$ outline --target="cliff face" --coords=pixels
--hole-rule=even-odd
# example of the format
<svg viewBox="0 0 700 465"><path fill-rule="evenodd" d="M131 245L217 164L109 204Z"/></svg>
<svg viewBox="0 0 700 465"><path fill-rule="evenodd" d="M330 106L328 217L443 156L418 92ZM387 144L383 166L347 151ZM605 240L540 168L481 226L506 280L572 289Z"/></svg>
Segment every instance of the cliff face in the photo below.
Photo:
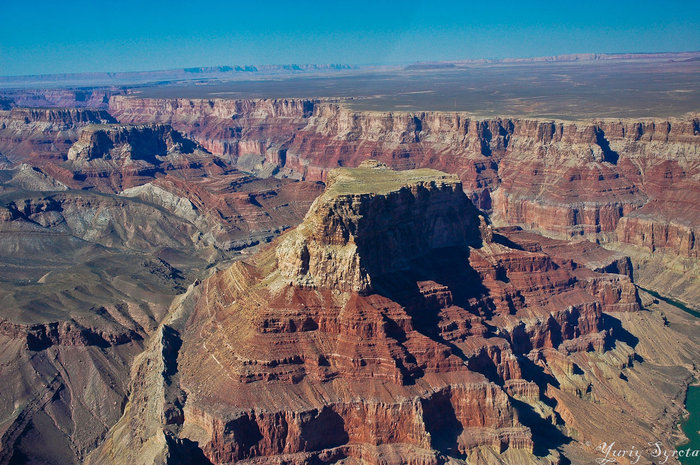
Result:
<svg viewBox="0 0 700 465"><path fill-rule="evenodd" d="M308 100L259 100L255 101L135 99L115 96L110 102L110 110L121 121L135 123L151 121L168 122L217 154L225 155L240 166L311 180L324 180L328 171L339 166L354 166L371 157L399 170L426 167L457 173L475 206L492 213L495 221L505 224L517 224L562 237L580 236L622 240L654 250L694 257L698 247L691 243L698 226L700 195L693 180L698 174L700 120L694 119L671 121L632 121L556 122L516 119L475 120L467 115L444 113L385 113L355 112L333 103ZM621 225L619 220L647 205L646 221L653 222L657 231L669 230L669 234L642 234L643 222L631 219ZM681 218L685 226L676 225Z"/></svg>
<svg viewBox="0 0 700 465"><path fill-rule="evenodd" d="M296 286L322 287L364 293L371 290L373 278L407 268L411 262L425 255L430 255L434 249L473 245L480 241L476 211L463 194L461 184L456 176L448 176L433 170L398 172L388 170L385 165L369 161L361 164L359 169L336 169L327 178L325 193L316 199L306 216L307 220L292 233L288 234L277 250L280 273Z"/></svg>
<svg viewBox="0 0 700 465"><path fill-rule="evenodd" d="M0 152L14 163L28 162L34 165L41 165L48 161L58 161L64 159L67 151L76 140L81 129L90 124L116 123L115 119L104 110L65 108L13 108L7 111L0 111Z"/></svg>
<svg viewBox="0 0 700 465"><path fill-rule="evenodd" d="M135 126L125 126L113 125L111 126L89 126L82 131L78 140L68 152L68 160L77 161L89 161L99 158L113 158L128 157L134 160L144 160L155 164L159 163L158 156L165 156L170 152L191 153L197 148L197 144L190 140L184 138L169 126L165 125Z"/></svg>
<svg viewBox="0 0 700 465"><path fill-rule="evenodd" d="M559 463L565 457L596 457L584 444L612 433L626 440L652 439L651 422L631 422L635 416L661 416L671 403L669 396L653 386L656 365L636 363L633 339L621 329L611 315L640 314L640 299L628 276L618 273L626 261L592 244L572 250L566 241L537 242L536 236L516 229L494 230L483 221L462 192L457 177L426 169L395 172L374 161L355 169L340 169L329 172L327 190L312 205L302 224L245 262L241 261L203 281L171 315L135 368L133 391L122 419L91 457L92 463L142 463L140 457L154 457L157 464L184 453L214 463L328 463L344 459L377 464L444 463L451 457L477 463ZM621 412L607 393L636 389L621 385L620 369L654 394ZM581 426L596 419L584 410L588 402L613 409L629 426L621 432L608 423L601 431ZM163 334L172 329L177 340L164 349ZM146 376L146 360L160 367ZM593 268L616 268L613 274Z"/></svg>
<svg viewBox="0 0 700 465"><path fill-rule="evenodd" d="M54 123L58 123L67 127L71 127L85 123L91 124L102 123L116 123L116 121L106 110L90 109L64 108L25 108L17 107L10 110L8 116L8 120L22 121L26 124L33 122Z"/></svg>
<svg viewBox="0 0 700 465"><path fill-rule="evenodd" d="M252 154L263 156L270 150L270 157L274 158L289 139L291 135L303 127L305 118L310 116L317 101L313 100L225 100L149 99L133 100L116 97L110 100L110 113L121 115L117 118L123 123L138 124L154 122L170 124L177 129L193 137L205 148L215 154L233 159Z"/></svg>

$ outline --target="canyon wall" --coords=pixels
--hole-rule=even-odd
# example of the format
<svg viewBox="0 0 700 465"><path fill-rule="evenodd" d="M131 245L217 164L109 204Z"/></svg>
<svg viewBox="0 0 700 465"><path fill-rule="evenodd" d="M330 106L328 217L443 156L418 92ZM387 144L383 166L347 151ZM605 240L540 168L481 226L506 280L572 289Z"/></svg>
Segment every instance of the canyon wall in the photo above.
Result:
<svg viewBox="0 0 700 465"><path fill-rule="evenodd" d="M327 190L317 199L300 225L257 253L209 276L178 299L134 366L131 394L122 417L87 463L170 463L177 458L192 458L191 463L359 463L382 464L529 464L586 463L597 458L591 445L611 436L620 441L650 441L660 434L652 425L671 425L679 411L672 400L692 378L689 364L662 388L654 380L660 376L658 349L636 353L640 340L620 326L618 318L641 323L650 320L628 275L594 271L618 262L619 256L592 244L572 249L567 241L550 239L539 245L535 235L515 228L493 230L469 204L456 176L428 169L393 171L377 162L364 162L359 168L330 170ZM669 327L654 321L655 336L665 349L676 336ZM365 247L368 237L383 247ZM619 395L631 400L620 405Z"/></svg>
<svg viewBox="0 0 700 465"><path fill-rule="evenodd" d="M560 122L507 118L480 120L464 114L428 112L416 113L391 113L355 112L333 102L313 100L192 100L142 99L119 96L110 99L110 112L121 121L126 123L165 122L189 135L214 153L226 157L243 169L311 180L325 180L328 171L339 166L354 166L371 157L397 169L428 167L457 174L474 205L490 213L496 224L516 224L559 237L628 242L649 251L657 251L697 258L698 248L695 238L700 223L700 194L697 180L700 175L700 119L673 120Z"/></svg>

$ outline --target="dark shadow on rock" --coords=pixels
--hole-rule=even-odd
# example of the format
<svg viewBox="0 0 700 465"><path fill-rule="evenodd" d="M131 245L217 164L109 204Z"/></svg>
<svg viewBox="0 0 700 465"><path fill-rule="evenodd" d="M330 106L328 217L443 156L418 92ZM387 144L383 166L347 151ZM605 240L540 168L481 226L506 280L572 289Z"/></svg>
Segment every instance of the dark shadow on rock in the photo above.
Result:
<svg viewBox="0 0 700 465"><path fill-rule="evenodd" d="M303 445L303 450L310 451L315 451L337 447L346 444L349 440L349 436L345 428L345 420L336 412L331 408L326 406L319 412L317 416L302 425L301 430L300 438Z"/></svg>
<svg viewBox="0 0 700 465"><path fill-rule="evenodd" d="M548 455L550 450L559 448L561 446L569 443L573 440L564 434L554 425L539 415L530 405L526 403L511 397L510 402L517 413L519 421L531 430L533 435L533 455L540 457L544 457Z"/></svg>
<svg viewBox="0 0 700 465"><path fill-rule="evenodd" d="M453 354L467 362L467 356L453 343L441 337L439 325L441 318L440 313L442 309L437 303L430 301L419 291L418 282L431 281L448 289L452 297L452 304L469 310L469 299L481 299L488 295L488 289L484 286L478 273L469 265L469 250L457 248L431 249L430 254L412 263L410 269L378 277L373 283L375 292L388 298L402 305L411 318L415 330L435 341L450 348Z"/></svg>
<svg viewBox="0 0 700 465"><path fill-rule="evenodd" d="M459 451L458 444L458 439L464 428L457 418L456 413L450 399L449 393L439 392L430 398L421 400L426 431L430 433L431 447L445 455L462 459L467 458Z"/></svg>
<svg viewBox="0 0 700 465"><path fill-rule="evenodd" d="M384 326L383 328L387 336L395 340L403 351L406 363L413 364L410 368L406 366L401 358L395 358L397 367L401 373L404 385L411 385L415 384L415 379L421 378L424 374L424 370L417 365L417 361L404 345L407 339L405 331L392 319L385 315L383 318Z"/></svg>
<svg viewBox="0 0 700 465"><path fill-rule="evenodd" d="M504 384L502 377L499 375L497 366L491 357L484 351L480 351L478 355L469 358L467 364L468 368L472 371L477 372L483 375L491 382L500 386Z"/></svg>
<svg viewBox="0 0 700 465"><path fill-rule="evenodd" d="M553 408L557 406L557 401L544 395L544 393L549 385L559 389L560 383L555 377L550 374L546 373L543 367L534 363L533 361L528 358L523 356L519 356L518 359L522 374L523 379L530 382L534 382L539 387L540 393L540 398L539 400Z"/></svg>
<svg viewBox="0 0 700 465"><path fill-rule="evenodd" d="M522 246L514 242L505 236L494 232L493 237L493 242L494 242L512 249L517 250L523 250Z"/></svg>
<svg viewBox="0 0 700 465"><path fill-rule="evenodd" d="M207 458L199 447L198 443L185 438L179 438L167 433L165 436L168 447L170 453L167 462L168 465L213 465L213 463Z"/></svg>
<svg viewBox="0 0 700 465"><path fill-rule="evenodd" d="M631 333L625 329L623 327L620 320L608 314L602 313L603 328L609 330L610 336L606 342L606 350L615 347L616 340L624 342L630 347L635 348L639 341L639 339Z"/></svg>
<svg viewBox="0 0 700 465"><path fill-rule="evenodd" d="M182 343L179 332L167 325L163 325L162 330L162 341L163 349L162 353L163 357L164 369L163 375L167 383L170 384L172 378L178 371L178 365L177 360Z"/></svg>
<svg viewBox="0 0 700 465"><path fill-rule="evenodd" d="M615 151L610 148L609 141L605 138L605 134L603 130L597 127L595 130L596 140L597 145L599 145L602 150L603 154L603 161L616 165L619 159L619 154Z"/></svg>

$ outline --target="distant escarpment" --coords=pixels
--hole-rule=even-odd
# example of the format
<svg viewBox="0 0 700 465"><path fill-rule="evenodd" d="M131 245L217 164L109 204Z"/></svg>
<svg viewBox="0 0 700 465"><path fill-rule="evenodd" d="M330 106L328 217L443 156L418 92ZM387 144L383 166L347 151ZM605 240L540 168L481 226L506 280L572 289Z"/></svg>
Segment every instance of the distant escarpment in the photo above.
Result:
<svg viewBox="0 0 700 465"><path fill-rule="evenodd" d="M112 189L116 191L144 183L148 179L169 173L181 177L201 176L207 173L223 174L227 171L224 165L195 142L184 137L170 126L156 124L131 126L115 125L89 125L82 130L79 138L67 152L67 163L62 166L72 172L73 179L83 185L88 184L104 190ZM62 175L58 169L51 173L60 179Z"/></svg>
<svg viewBox="0 0 700 465"><path fill-rule="evenodd" d="M34 122L53 123L59 123L69 127L85 123L97 124L102 123L115 123L117 122L107 111L98 109L55 108L22 108L19 107L9 110L8 120L19 120L27 124Z"/></svg>
<svg viewBox="0 0 700 465"><path fill-rule="evenodd" d="M625 259L592 244L572 250L567 242L553 239L539 246L535 235L517 229L493 230L469 203L456 177L430 169L394 171L375 161L356 168L329 171L328 186L297 227L254 256L214 274L179 299L134 366L131 394L121 419L89 459L89 463L167 463L178 456L200 463L301 463L441 464L453 461L481 464L553 464L596 459L595 445L609 436L621 441L669 441L673 423L681 411L672 400L691 381L690 369L681 368L674 382L661 388L655 381L662 371L658 351L624 329L647 321L635 287L623 272ZM676 337L670 328L654 323L656 338L667 342ZM629 402L619 403L620 395L629 396Z"/></svg>
<svg viewBox="0 0 700 465"><path fill-rule="evenodd" d="M89 89L42 89L38 88L30 89L21 89L0 91L0 100L4 100L8 102L8 106L26 107L77 108L92 108L107 109L109 98L114 95L122 94L126 91L117 88ZM38 82L34 82L38 86L45 85L45 80L42 84L40 77L36 76ZM28 79L24 76L23 81L26 83ZM60 75L59 77L66 77L66 75ZM10 77L5 79L14 79Z"/></svg>
<svg viewBox="0 0 700 465"><path fill-rule="evenodd" d="M582 237L630 242L645 248L683 256L697 257L698 247L694 240L698 227L700 196L696 181L700 168L700 119L673 120L564 122L505 118L480 120L464 114L428 112L416 113L378 113L353 111L334 103L312 100L194 100L142 99L117 96L110 101L110 110L121 122L140 123L155 121L171 124L215 153L229 158L238 166L254 171L324 181L329 170L341 166L354 166L371 157L397 169L434 168L457 174L474 205L490 213L498 224L516 224L561 237ZM653 235L641 232L644 228L656 231ZM638 221L631 213L641 209ZM619 219L630 216L629 220L621 224Z"/></svg>
<svg viewBox="0 0 700 465"><path fill-rule="evenodd" d="M77 139L82 128L92 124L109 124L117 122L106 110L67 108L24 108L16 107L6 111L0 110L0 152L13 163L30 163L35 166L42 165L48 162L57 162L63 159L71 146Z"/></svg>

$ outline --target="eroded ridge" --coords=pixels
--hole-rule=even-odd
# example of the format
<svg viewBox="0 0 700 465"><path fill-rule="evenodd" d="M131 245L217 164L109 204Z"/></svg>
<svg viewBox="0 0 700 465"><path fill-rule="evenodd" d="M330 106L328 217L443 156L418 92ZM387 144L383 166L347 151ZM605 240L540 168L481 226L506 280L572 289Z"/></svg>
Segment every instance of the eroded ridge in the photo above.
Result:
<svg viewBox="0 0 700 465"><path fill-rule="evenodd" d="M611 315L639 314L639 295L627 275L593 271L616 257L585 251L586 261L576 262L564 242L536 248L515 231L494 231L469 203L456 178L434 170L393 171L373 161L356 169L332 170L326 192L316 200L302 223L256 255L215 274L198 286L187 315L165 321L178 331L178 350L157 352L170 368L166 377L148 381L139 376L124 418L92 458L116 462L133 459L147 450L149 456L181 453L184 447L211 463L374 463L444 463L449 460L467 460L471 463L561 463L564 457L596 457L585 444L607 435L615 426L606 421L600 429L582 427L619 399L609 393L642 388L652 396L638 405L626 405L621 419L629 418L630 426L616 437L654 439L651 423L630 421L636 415L660 414L673 402L649 381L655 374L634 351L635 341ZM131 413L152 409L153 398L161 399L151 422ZM154 423L165 439L146 441L140 430L153 432ZM629 376L635 376L636 387L620 384Z"/></svg>

